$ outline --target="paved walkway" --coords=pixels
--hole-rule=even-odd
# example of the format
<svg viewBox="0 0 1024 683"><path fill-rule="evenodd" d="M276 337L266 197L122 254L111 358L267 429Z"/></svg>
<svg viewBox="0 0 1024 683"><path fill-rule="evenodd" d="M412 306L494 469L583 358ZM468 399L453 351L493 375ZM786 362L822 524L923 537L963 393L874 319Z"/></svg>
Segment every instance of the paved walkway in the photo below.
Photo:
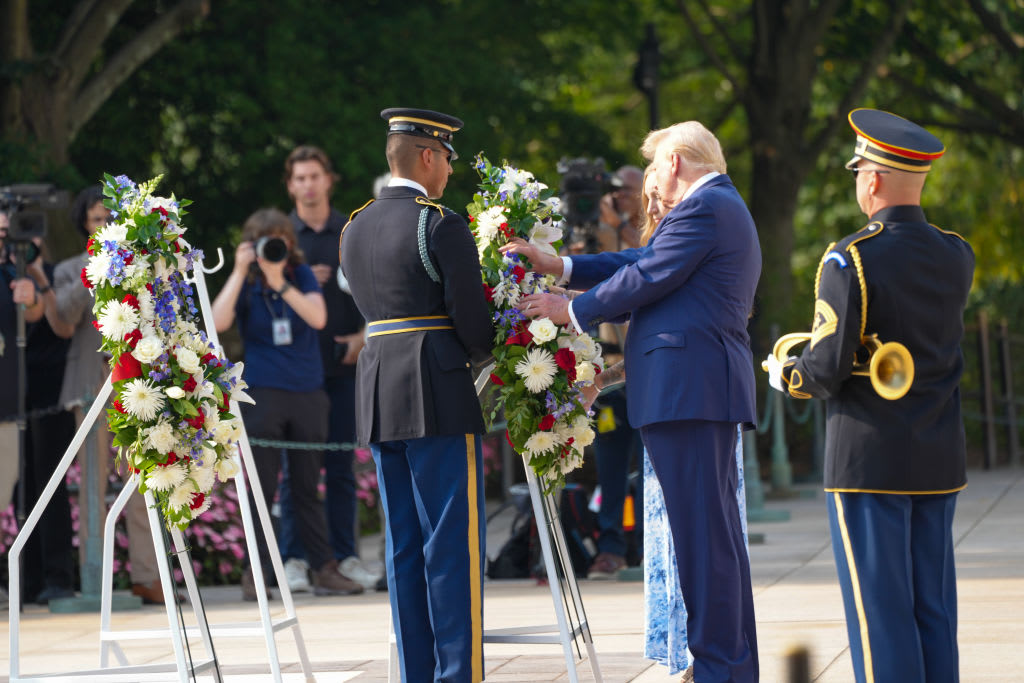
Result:
<svg viewBox="0 0 1024 683"><path fill-rule="evenodd" d="M1024 680L1024 538L1024 469L1003 469L989 472L971 471L969 488L961 495L954 527L959 586L961 677L964 682ZM768 508L790 510L790 522L751 524L751 531L765 534L765 543L751 547L753 578L763 682L786 682L785 652L798 643L810 648L812 680L821 683L852 682L840 594L835 577L822 492L807 488L815 497L768 503ZM296 595L297 612L318 683L381 683L386 682L388 614L386 593L324 599ZM671 680L665 669L642 658L642 583L583 581L581 587L605 682L654 683ZM98 666L98 615L55 615L33 605L24 612L21 635L21 675L79 670ZM485 583L485 625L489 628L555 623L549 588L530 581L492 581ZM558 646L487 645L485 668L488 682L528 681L537 683L569 680ZM219 637L214 644L227 681L269 681L265 647L261 639ZM254 605L240 602L237 586L203 590L207 615L212 625L255 620L258 614ZM125 647L133 664L169 661L171 648L165 639L131 642ZM164 610L148 606L139 611L114 614L114 628L154 628L167 625ZM287 681L301 681L293 639L284 631L276 638ZM495 554L509 525L501 516L490 525L488 547ZM0 644L4 672L8 669L7 622ZM593 680L586 662L580 666L580 681ZM198 659L202 643L192 643Z"/></svg>

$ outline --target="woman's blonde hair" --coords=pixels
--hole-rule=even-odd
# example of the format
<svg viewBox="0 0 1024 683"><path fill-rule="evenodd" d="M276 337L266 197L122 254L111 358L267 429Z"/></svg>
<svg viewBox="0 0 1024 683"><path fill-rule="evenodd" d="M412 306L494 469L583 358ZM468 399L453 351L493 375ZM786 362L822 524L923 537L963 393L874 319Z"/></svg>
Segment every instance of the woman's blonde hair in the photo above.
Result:
<svg viewBox="0 0 1024 683"><path fill-rule="evenodd" d="M655 153L663 141L668 141L672 152L678 154L691 167L708 172L715 171L725 174L726 170L726 163L719 140L704 125L696 121L685 121L662 129L651 131L646 137L641 147L642 156L649 161L654 161Z"/></svg>
<svg viewBox="0 0 1024 683"><path fill-rule="evenodd" d="M645 190L647 180L654 168L653 164L649 164L644 170L643 181L641 184L641 202L644 221L641 229L640 242L640 246L646 246L660 222L655 220L648 211L650 200Z"/></svg>

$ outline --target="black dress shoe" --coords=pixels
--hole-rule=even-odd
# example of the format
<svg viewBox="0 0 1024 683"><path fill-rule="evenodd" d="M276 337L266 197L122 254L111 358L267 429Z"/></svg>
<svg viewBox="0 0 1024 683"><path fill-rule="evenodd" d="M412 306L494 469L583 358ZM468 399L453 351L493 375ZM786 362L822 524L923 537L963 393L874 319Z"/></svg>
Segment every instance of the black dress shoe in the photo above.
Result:
<svg viewBox="0 0 1024 683"><path fill-rule="evenodd" d="M387 578L386 575L379 578L375 586L375 590L381 592L387 592L388 590Z"/></svg>
<svg viewBox="0 0 1024 683"><path fill-rule="evenodd" d="M65 587L48 586L41 591L35 598L35 603L39 605L47 605L51 600L67 598L71 598L75 595L72 589Z"/></svg>

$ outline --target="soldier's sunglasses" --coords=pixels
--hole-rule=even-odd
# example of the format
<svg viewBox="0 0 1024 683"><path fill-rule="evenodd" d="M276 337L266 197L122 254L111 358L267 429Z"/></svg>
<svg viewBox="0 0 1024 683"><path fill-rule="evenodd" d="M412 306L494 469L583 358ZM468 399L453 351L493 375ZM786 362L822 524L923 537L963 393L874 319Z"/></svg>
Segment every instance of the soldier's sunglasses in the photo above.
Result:
<svg viewBox="0 0 1024 683"><path fill-rule="evenodd" d="M442 153L445 157L449 165L451 165L453 160L453 155L450 151L443 149L439 149L432 146L425 145L421 145L417 144L416 147L423 149L428 149L432 151Z"/></svg>

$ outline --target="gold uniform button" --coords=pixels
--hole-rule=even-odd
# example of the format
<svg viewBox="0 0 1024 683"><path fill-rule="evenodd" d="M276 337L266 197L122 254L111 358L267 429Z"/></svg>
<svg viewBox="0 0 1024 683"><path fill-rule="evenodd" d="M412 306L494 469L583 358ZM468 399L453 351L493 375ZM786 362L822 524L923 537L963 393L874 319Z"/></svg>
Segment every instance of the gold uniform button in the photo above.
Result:
<svg viewBox="0 0 1024 683"><path fill-rule="evenodd" d="M471 366L471 365L468 361L466 364L466 368L470 368Z"/></svg>

